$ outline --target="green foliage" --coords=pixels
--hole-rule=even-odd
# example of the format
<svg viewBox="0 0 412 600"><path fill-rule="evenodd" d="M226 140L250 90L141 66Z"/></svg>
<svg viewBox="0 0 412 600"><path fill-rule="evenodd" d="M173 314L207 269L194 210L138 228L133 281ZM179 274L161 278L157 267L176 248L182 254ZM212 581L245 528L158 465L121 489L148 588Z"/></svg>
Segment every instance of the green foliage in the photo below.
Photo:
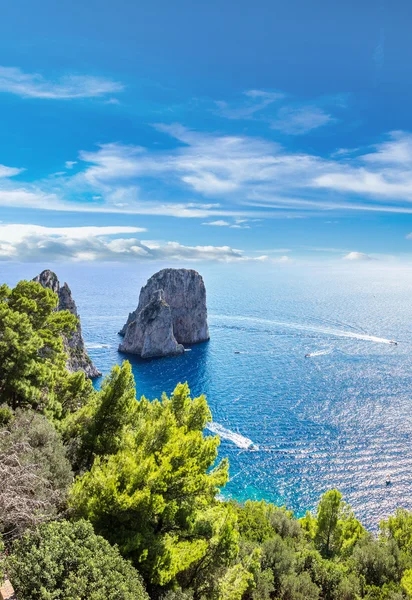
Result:
<svg viewBox="0 0 412 600"><path fill-rule="evenodd" d="M256 542L261 544L275 535L275 530L272 525L270 519L273 513L280 510L276 507L263 501L259 502L253 501L248 501L242 506L238 506L238 525L240 533L245 539Z"/></svg>
<svg viewBox="0 0 412 600"><path fill-rule="evenodd" d="M404 509L397 509L395 515L389 517L388 521L382 521L380 525L382 536L395 541L400 550L412 556L412 513Z"/></svg>
<svg viewBox="0 0 412 600"><path fill-rule="evenodd" d="M409 569L404 571L401 581L401 586L407 595L408 598L412 598L412 569Z"/></svg>
<svg viewBox="0 0 412 600"><path fill-rule="evenodd" d="M258 572L255 577L255 588L252 592L251 596L252 600L269 600L273 597L273 593L275 589L274 582L274 577L272 572L270 569L266 569Z"/></svg>
<svg viewBox="0 0 412 600"><path fill-rule="evenodd" d="M320 596L319 588L316 585L311 579L309 574L306 572L295 574L288 575L283 578L281 596L282 600L318 600Z"/></svg>
<svg viewBox="0 0 412 600"><path fill-rule="evenodd" d="M59 378L56 387L55 393L61 407L61 415L67 418L72 414L79 410L82 406L87 404L91 399L95 392L91 380L85 377L85 374L81 371L70 373L66 371ZM65 425L64 421L55 423L58 428L64 430Z"/></svg>
<svg viewBox="0 0 412 600"><path fill-rule="evenodd" d="M56 416L61 416L62 407L55 393L56 387L60 379L66 375L65 365L66 357L63 347L62 334L69 336L77 324L77 319L67 311L55 312L58 302L57 295L35 282L20 281L13 290L4 285L0 286L0 403L6 403L14 409L18 407L28 407L39 408Z"/></svg>
<svg viewBox="0 0 412 600"><path fill-rule="evenodd" d="M331 557L337 554L344 554L349 555L357 541L365 535L365 530L356 518L348 505L342 501L342 496L340 492L336 490L330 490L323 495L318 505L316 521L308 512L301 521L301 525L311 539L313 539L317 548L324 557Z"/></svg>
<svg viewBox="0 0 412 600"><path fill-rule="evenodd" d="M184 591L180 588L176 590L169 590L166 594L162 595L161 600L193 600L193 592L191 591Z"/></svg>
<svg viewBox="0 0 412 600"><path fill-rule="evenodd" d="M332 555L340 546L341 528L339 525L339 520L341 509L341 493L336 490L330 490L323 495L318 506L317 515L317 528L315 536L315 544L323 555L328 556Z"/></svg>
<svg viewBox="0 0 412 600"><path fill-rule="evenodd" d="M321 497L315 517L309 512L298 521L291 512L265 502L247 501L244 505L218 500L218 493L228 480L228 461L216 463L219 438L202 434L211 416L205 397L191 398L187 384L177 386L170 398L164 394L160 400L136 399L134 380L129 362L114 367L98 392L82 373L67 373L63 342L77 326L77 319L67 311L56 312L57 296L37 283L22 281L13 290L0 285L0 493L0 527L11 553L6 564L19 598L42 600L147 600L140 576L145 580L153 600L399 600L412 597L412 513L400 509L382 525L379 540L367 534L337 490L328 491ZM59 514L81 520L49 522ZM69 508L67 512L67 491L70 485ZM78 476L73 484L72 466Z"/></svg>
<svg viewBox="0 0 412 600"><path fill-rule="evenodd" d="M71 495L71 504L78 514L88 518L100 533L110 541L118 544L123 554L131 558L151 584L163 586L173 581L176 577L202 561L209 550L216 548L223 558L231 555L237 542L233 527L224 527L231 519L229 511L215 500L216 493L226 483L228 476L227 460L212 468L217 457L218 437L203 437L203 430L211 416L204 396L192 399L187 385L178 384L170 399L164 394L161 401L150 402L144 397L138 402L132 397L130 366L126 362L120 370L116 368L90 409L92 414L97 416L98 427L87 428L85 448L92 448L95 458L91 469L75 482Z"/></svg>
<svg viewBox="0 0 412 600"><path fill-rule="evenodd" d="M11 555L7 562L7 569L18 597L27 600L148 600L139 575L129 562L123 559L116 548L111 546L106 540L95 534L90 523L82 520L74 523L63 521L44 524L35 530L26 534L14 543Z"/></svg>
<svg viewBox="0 0 412 600"><path fill-rule="evenodd" d="M126 360L121 367L117 365L113 368L111 373L105 380L99 393L90 394L89 402L76 412L69 415L65 424L65 439L71 440L69 452L73 463L79 470L91 467L96 456L106 456L114 454L120 449L123 440L125 428L133 423L133 416L137 408L135 392L135 384L130 363Z"/></svg>
<svg viewBox="0 0 412 600"><path fill-rule="evenodd" d="M13 418L13 411L7 406L2 405L4 406L0 406L0 427L1 427L8 424Z"/></svg>
<svg viewBox="0 0 412 600"><path fill-rule="evenodd" d="M297 559L296 568L297 572L304 571L309 573L312 580L319 587L322 598L329 600L356 600L360 587L360 583L358 577L348 576L348 570L345 564L336 560L332 560L324 559L317 550L310 547L303 550Z"/></svg>
<svg viewBox="0 0 412 600"><path fill-rule="evenodd" d="M273 583L275 591L278 593L280 592L282 579L293 572L295 563L295 549L277 534L275 536L265 542L262 549L262 569L270 569L273 577Z"/></svg>
<svg viewBox="0 0 412 600"><path fill-rule="evenodd" d="M253 580L253 575L247 568L240 563L238 563L228 569L220 582L218 600L241 600L244 594L252 584Z"/></svg>
<svg viewBox="0 0 412 600"><path fill-rule="evenodd" d="M380 587L389 582L399 582L400 577L399 566L399 550L393 541L377 541L370 535L364 537L355 548L352 557L354 568L364 579L367 585Z"/></svg>

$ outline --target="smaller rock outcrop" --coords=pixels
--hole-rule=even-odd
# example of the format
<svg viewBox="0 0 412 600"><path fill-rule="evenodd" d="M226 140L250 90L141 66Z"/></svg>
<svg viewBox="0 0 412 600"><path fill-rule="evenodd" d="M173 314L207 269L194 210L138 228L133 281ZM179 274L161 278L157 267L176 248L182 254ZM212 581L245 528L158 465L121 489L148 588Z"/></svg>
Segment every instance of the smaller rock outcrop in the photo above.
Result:
<svg viewBox="0 0 412 600"><path fill-rule="evenodd" d="M141 290L137 309L129 315L127 322L119 333L124 336L124 341L119 347L119 351L139 355L143 358L167 356L181 354L184 350L183 344L192 344L208 340L209 336L207 321L206 292L203 280L199 273L193 270L179 269L165 269L152 276Z"/></svg>
<svg viewBox="0 0 412 600"><path fill-rule="evenodd" d="M78 326L70 338L63 337L64 344L66 353L68 354L67 369L71 372L83 371L88 378L95 378L101 375L100 371L94 365L87 353L83 339L80 321L75 302L72 297L71 291L66 282L61 286L56 274L49 270L45 270L32 280L41 284L44 288L48 288L58 295L59 303L56 310L67 310L79 319Z"/></svg>
<svg viewBox="0 0 412 600"><path fill-rule="evenodd" d="M127 327L123 343L119 347L120 351L128 353L138 354L143 358L160 357L180 354L184 352L184 346L178 343L173 333L173 326L172 315L170 307L165 301L163 290L157 290L143 309L139 311L134 320L131 321Z"/></svg>

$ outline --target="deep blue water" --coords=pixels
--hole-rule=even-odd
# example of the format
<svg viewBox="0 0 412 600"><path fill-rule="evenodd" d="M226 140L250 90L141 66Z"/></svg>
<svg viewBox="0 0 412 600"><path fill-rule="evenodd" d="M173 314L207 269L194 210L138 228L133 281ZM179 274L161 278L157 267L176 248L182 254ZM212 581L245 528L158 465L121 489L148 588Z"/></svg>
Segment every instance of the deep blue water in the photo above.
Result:
<svg viewBox="0 0 412 600"><path fill-rule="evenodd" d="M178 381L188 381L193 394L206 393L216 423L227 431L220 447L220 455L229 457L231 478L223 494L239 498L267 499L294 509L300 515L315 506L322 492L332 487L339 488L365 524L372 528L398 506L412 507L412 270L405 268L382 270L376 265L365 268L287 268L259 265L197 265L206 282L211 342L195 346L180 357L143 361L131 357L138 393L150 398L159 397L162 391L171 392ZM158 267L153 265L53 265L58 276L69 283L80 312L85 340L91 357L100 370L107 374L113 364L125 358L117 352L119 340L117 333L130 311L136 307L140 288ZM10 284L38 273L45 266L3 264L0 268L0 279ZM259 450L247 450L245 438L252 440ZM389 472L393 484L387 488L384 480ZM397 347L388 343L389 339L399 340ZM305 358L305 353L320 353L312 358Z"/></svg>

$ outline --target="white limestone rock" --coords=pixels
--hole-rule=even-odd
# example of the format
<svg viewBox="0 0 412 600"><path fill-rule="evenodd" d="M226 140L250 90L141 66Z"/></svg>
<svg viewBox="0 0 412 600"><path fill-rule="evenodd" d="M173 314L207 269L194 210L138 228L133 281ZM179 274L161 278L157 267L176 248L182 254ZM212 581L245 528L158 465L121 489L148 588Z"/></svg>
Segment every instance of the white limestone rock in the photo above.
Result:
<svg viewBox="0 0 412 600"><path fill-rule="evenodd" d="M119 333L124 336L124 341L119 347L120 351L139 355L144 358L149 357L175 355L184 352L183 344L193 344L209 340L209 333L207 321L206 292L203 280L199 273L193 270L168 268L161 271L152 276L141 290L137 309L129 315L127 322Z"/></svg>

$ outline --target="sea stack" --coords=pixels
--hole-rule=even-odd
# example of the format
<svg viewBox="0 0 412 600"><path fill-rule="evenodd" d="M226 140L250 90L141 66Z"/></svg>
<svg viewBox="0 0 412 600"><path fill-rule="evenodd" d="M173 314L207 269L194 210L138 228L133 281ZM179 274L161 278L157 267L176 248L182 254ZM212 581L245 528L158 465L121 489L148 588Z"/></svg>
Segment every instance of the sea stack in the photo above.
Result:
<svg viewBox="0 0 412 600"><path fill-rule="evenodd" d="M79 319L78 326L70 338L63 337L65 349L68 356L67 369L71 372L83 371L87 377L92 379L100 376L101 374L90 359L85 348L80 321L75 302L72 297L71 291L66 282L61 286L56 274L49 270L45 270L32 280L39 283L45 288L49 288L58 295L59 303L56 310L67 310Z"/></svg>
<svg viewBox="0 0 412 600"><path fill-rule="evenodd" d="M193 270L168 268L160 271L152 276L141 290L137 309L130 314L120 333L125 338L119 347L119 351L138 355L143 358L177 355L184 352L184 344L193 344L209 340L209 333L207 321L206 291L203 279L199 273Z"/></svg>

